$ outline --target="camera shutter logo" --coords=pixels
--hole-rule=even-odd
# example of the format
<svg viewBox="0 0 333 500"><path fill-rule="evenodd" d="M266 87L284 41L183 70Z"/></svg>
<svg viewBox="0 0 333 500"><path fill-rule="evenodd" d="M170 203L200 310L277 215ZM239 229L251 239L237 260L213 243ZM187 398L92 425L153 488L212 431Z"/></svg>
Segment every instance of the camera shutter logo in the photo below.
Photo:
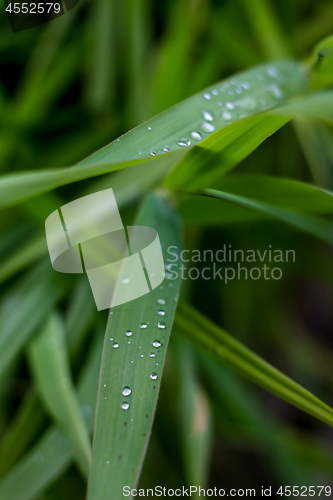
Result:
<svg viewBox="0 0 333 500"><path fill-rule="evenodd" d="M81 198L67 204L50 214L45 223L47 244L52 265L55 270L62 273L87 273L98 311L128 302L141 296L156 288L164 279L165 275L163 256L158 233L154 228L143 226L123 226L112 188L101 191Z"/></svg>

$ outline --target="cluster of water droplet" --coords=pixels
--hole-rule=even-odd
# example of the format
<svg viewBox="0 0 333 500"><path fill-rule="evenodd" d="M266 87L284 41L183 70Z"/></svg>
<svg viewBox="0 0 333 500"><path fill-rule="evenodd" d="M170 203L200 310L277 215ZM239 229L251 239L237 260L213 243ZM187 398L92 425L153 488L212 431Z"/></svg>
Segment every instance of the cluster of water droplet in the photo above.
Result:
<svg viewBox="0 0 333 500"><path fill-rule="evenodd" d="M122 395L127 398L133 392L129 386L125 386L122 390ZM156 349L160 348L164 344L159 340L157 339L152 342L152 347ZM130 408L130 403L126 401L122 401L121 408L126 411ZM166 299L161 298L156 300L159 306L164 306L166 303ZM158 321L156 325L158 329L166 329L165 323ZM115 350L119 347L119 342L115 341L112 336L109 341L114 341L112 345ZM143 322L140 326L140 330L144 330L148 328L149 322ZM132 330L128 330L124 333L127 338L132 338L133 334ZM150 375L151 380L157 380L158 376L157 372L152 372ZM165 316L166 314L163 309L158 309L157 314L159 316ZM155 358L156 354L153 350L149 355L150 358ZM140 357L144 358L144 355L140 353ZM128 341L127 343L129 344L132 342ZM104 384L104 388L106 388L106 384ZM107 400L107 397L103 398ZM141 346L138 347L141 349ZM133 363L133 360L130 361ZM158 363L155 364L158 366Z"/></svg>
<svg viewBox="0 0 333 500"><path fill-rule="evenodd" d="M196 130L189 130L187 137L182 137L172 142L172 146L166 144L161 145L159 149L151 149L150 155L155 156L164 152L169 152L179 147L187 147L198 143L217 129L229 124L236 120L244 118L252 114L256 111L261 111L270 108L275 104L277 99L281 99L283 95L280 83L278 79L280 75L277 65L266 65L239 75L221 83L211 90L203 92L202 97L208 108L213 108L214 112L209 109L203 109L201 115L201 122ZM152 126L148 125L147 130L152 132ZM258 82L261 82L261 87L258 87ZM142 155L142 150L137 153Z"/></svg>

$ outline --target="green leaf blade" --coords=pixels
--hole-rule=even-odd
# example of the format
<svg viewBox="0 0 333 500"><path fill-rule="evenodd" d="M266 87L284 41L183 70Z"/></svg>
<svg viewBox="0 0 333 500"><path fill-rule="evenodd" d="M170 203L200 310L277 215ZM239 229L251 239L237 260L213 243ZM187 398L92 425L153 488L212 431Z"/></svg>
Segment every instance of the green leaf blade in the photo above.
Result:
<svg viewBox="0 0 333 500"><path fill-rule="evenodd" d="M0 208L7 207L64 185L125 168L144 162L154 160L155 155L169 155L171 164L178 162L187 150L200 142L197 137L202 137L202 146L211 133L228 127L229 123L242 120L244 115L251 116L273 108L287 101L294 96L302 95L308 88L306 77L300 65L293 61L279 61L272 64L262 65L237 75L233 78L215 84L179 103L140 125L72 167L65 169L42 170L32 172L4 175L0 181ZM266 123L271 122L269 134L273 133L289 119L281 116L273 118L265 117ZM251 139L252 143L259 143L263 140L261 131L260 139ZM213 125L210 119L206 120L207 113L213 117ZM227 103L233 107L233 114L228 110ZM209 142L204 148L209 149ZM193 137L192 132L199 134Z"/></svg>
<svg viewBox="0 0 333 500"><path fill-rule="evenodd" d="M129 303L123 304L111 311L105 338L96 414L92 464L88 488L88 499L100 500L109 498L111 493L116 498L121 497L125 485L135 485L138 479L149 438L159 391L166 352L177 301L180 279L172 280L165 279L163 283L151 292ZM158 230L161 245L165 256L167 248L171 245L181 248L178 218L166 201L151 195L144 204L137 220L137 224L153 227ZM132 393L126 395L123 391L127 386ZM165 316L158 315L159 310L165 311ZM165 324L165 328L158 327L158 323ZM129 330L132 334L126 335ZM153 345L156 340L158 344Z"/></svg>
<svg viewBox="0 0 333 500"><path fill-rule="evenodd" d="M191 307L187 303L180 302L175 321L176 330L193 340L216 357L223 361L230 367L260 386L284 400L333 427L333 409L295 382L255 354L246 347Z"/></svg>
<svg viewBox="0 0 333 500"><path fill-rule="evenodd" d="M64 326L59 316L52 315L41 334L32 344L29 351L34 377L43 402L51 415L67 437L79 468L83 475L88 475L91 456L91 449L89 436L80 411L74 388L72 384L68 359Z"/></svg>
<svg viewBox="0 0 333 500"><path fill-rule="evenodd" d="M72 460L71 450L68 441L60 429L55 426L51 426L42 436L35 445L14 467L0 482L0 498L9 498L12 500L33 500L43 493L69 466ZM93 429L94 409L96 403L97 385L98 375L100 367L102 346L102 338L99 334L95 340L85 368L80 378L78 390L78 396L81 408L85 416L85 420L90 431Z"/></svg>

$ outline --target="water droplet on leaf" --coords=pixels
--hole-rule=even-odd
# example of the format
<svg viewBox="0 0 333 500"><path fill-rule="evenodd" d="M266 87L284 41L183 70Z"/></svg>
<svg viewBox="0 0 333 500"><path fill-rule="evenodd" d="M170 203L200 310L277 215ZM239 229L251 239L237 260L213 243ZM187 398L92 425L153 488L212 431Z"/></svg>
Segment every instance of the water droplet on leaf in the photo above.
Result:
<svg viewBox="0 0 333 500"><path fill-rule="evenodd" d="M191 133L191 137L195 140L200 141L202 138L201 134L198 132L194 131Z"/></svg>
<svg viewBox="0 0 333 500"><path fill-rule="evenodd" d="M203 115L204 120L209 121L213 121L213 117L212 113L208 112L209 111L205 111L204 110Z"/></svg>
<svg viewBox="0 0 333 500"><path fill-rule="evenodd" d="M184 147L190 146L191 142L191 141L186 138L182 138L178 141L178 145Z"/></svg>
<svg viewBox="0 0 333 500"><path fill-rule="evenodd" d="M126 386L125 386L122 391L123 396L129 396L131 393L132 392L130 388Z"/></svg>
<svg viewBox="0 0 333 500"><path fill-rule="evenodd" d="M204 122L202 126L199 128L205 132L210 133L214 131L215 129L215 128L211 123L205 122Z"/></svg>

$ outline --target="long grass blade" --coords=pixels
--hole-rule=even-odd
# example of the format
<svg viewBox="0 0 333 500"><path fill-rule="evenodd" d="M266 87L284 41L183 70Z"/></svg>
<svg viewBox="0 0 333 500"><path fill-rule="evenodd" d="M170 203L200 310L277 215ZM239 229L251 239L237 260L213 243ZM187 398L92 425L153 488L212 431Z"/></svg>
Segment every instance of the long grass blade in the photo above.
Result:
<svg viewBox="0 0 333 500"><path fill-rule="evenodd" d="M31 337L45 320L48 315L50 310L56 303L66 290L66 286L64 282L56 276L52 276L49 267L48 261L46 267L44 263L32 270L22 281L19 287L15 286L13 290L9 293L0 310L0 376L2 375Z"/></svg>
<svg viewBox="0 0 333 500"><path fill-rule="evenodd" d="M183 334L235 370L260 386L284 400L310 414L333 427L333 409L295 382L255 354L246 347L184 302L180 301L175 321L175 329Z"/></svg>
<svg viewBox="0 0 333 500"><path fill-rule="evenodd" d="M57 479L69 466L72 460L72 456L70 446L64 434L57 427L53 426L46 431L36 444L4 478L0 483L0 498L15 500L33 500L45 491L49 485ZM87 365L84 369L79 383L78 394L81 410L85 418L86 424L91 432L93 426L98 380L98 375L100 367L102 347L102 335L97 335L88 360Z"/></svg>
<svg viewBox="0 0 333 500"><path fill-rule="evenodd" d="M138 480L143 460L151 431L161 380L166 352L177 301L180 279L174 280L165 279L163 283L151 292L131 302L119 306L110 312L105 338L96 413L92 463L88 487L88 500L101 500L109 497L122 498L124 485L135 485ZM179 222L168 202L162 198L150 195L147 199L140 211L136 224L153 227L158 231L164 256L170 244L181 249Z"/></svg>
<svg viewBox="0 0 333 500"><path fill-rule="evenodd" d="M308 88L306 78L300 65L292 61L281 61L271 65L262 65L242 73L231 79L214 85L174 106L135 128L71 168L35 171L3 176L0 183L0 208L12 205L60 186L135 165L144 161L153 160L156 155L167 154L174 156L179 152L183 155L188 146L192 147L203 139L202 145L205 150L210 148L210 142L205 146L207 140L214 136L213 131L220 131L234 121L241 123L244 113L248 116L254 115L282 104L292 97L302 95ZM290 119L283 116L267 119L270 133L274 132ZM237 89L246 94L230 99L229 88L233 94ZM237 132L237 126L234 126L236 137L240 137L243 133L242 126ZM234 114L226 105L233 106ZM219 135L212 142L219 142ZM256 79L259 74L261 80Z"/></svg>
<svg viewBox="0 0 333 500"><path fill-rule="evenodd" d="M204 194L215 198L230 202L257 212L265 214L287 223L304 231L331 244L333 243L333 224L325 219L301 213L295 210L291 210L286 208L277 206L270 203L259 201L255 199L230 193L209 189L204 190Z"/></svg>
<svg viewBox="0 0 333 500"><path fill-rule="evenodd" d="M85 477L88 473L90 464L91 450L89 435L81 414L74 387L71 378L66 344L65 329L61 319L58 315L52 315L42 332L29 348L29 354L34 378L43 403L50 414L69 441L73 455L80 470Z"/></svg>

